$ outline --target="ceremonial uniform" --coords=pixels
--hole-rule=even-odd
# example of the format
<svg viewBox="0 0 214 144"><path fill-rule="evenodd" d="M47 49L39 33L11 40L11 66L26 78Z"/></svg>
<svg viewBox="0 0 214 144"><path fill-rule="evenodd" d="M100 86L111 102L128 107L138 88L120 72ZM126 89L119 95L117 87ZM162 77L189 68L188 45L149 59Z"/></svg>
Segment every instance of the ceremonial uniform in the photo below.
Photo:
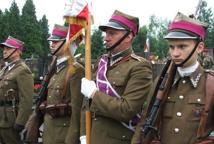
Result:
<svg viewBox="0 0 214 144"><path fill-rule="evenodd" d="M214 97L214 92L212 84L214 81L214 73L208 70L206 70L201 66L197 60L198 53L199 53L204 49L204 45L205 31L207 27L207 23L202 23L191 17L188 17L179 12L176 16L174 21L170 24L169 31L165 38L168 40L169 46L169 52L173 62L175 69L176 73L171 85L168 93L165 93L164 97L161 99L163 104L161 106L160 112L157 116L156 123L153 127L156 127L160 136L160 140L158 137L151 142L150 143L154 142L164 144L209 144L213 143L213 140L210 140L208 136L214 128ZM139 133L136 132L132 140L132 144L140 144L146 141L145 135L140 138L138 137L142 131L138 131ZM141 124L141 128L145 128L144 127L145 122ZM155 105L153 102L153 106Z"/></svg>
<svg viewBox="0 0 214 144"><path fill-rule="evenodd" d="M132 136L134 133L135 126L143 109L143 105L150 93L152 85L152 72L150 63L142 57L135 55L131 47L128 48L119 52L113 55L111 50L109 54L102 55L95 67L93 71L93 79L97 89L94 93L91 101L90 110L92 114L92 119L91 142L93 144L130 144ZM128 21L132 21L118 11L116 11L113 15L110 21L107 25L100 26L100 30L106 31L110 28L123 31L123 27L119 27L120 21L116 18L122 17ZM131 29L134 34L137 34L137 29ZM134 25L135 28L137 24L133 22L129 22Z"/></svg>
<svg viewBox="0 0 214 144"><path fill-rule="evenodd" d="M2 139L2 143L11 144L22 144L23 142L21 141L19 133L24 127L32 111L32 99L34 87L33 84L33 77L32 73L26 64L20 59L19 59L9 63L4 66L0 73L0 139ZM13 46L15 47L15 44L11 42L11 40L14 42L19 42L19 41L11 37L9 37L5 43L2 43L2 45L7 46ZM19 125L21 129L16 131L15 127L13 126L18 125ZM17 47L12 49L15 49L19 47Z"/></svg>
<svg viewBox="0 0 214 144"><path fill-rule="evenodd" d="M64 96L66 73L67 75L68 69L68 65L67 61L66 61L57 66L58 68L56 72L52 77L49 83L48 88L47 102L46 109L49 107L59 104L67 104L70 110L68 110L65 114L57 116L52 116L52 112L50 111L53 111L54 115L58 115L59 111L50 110L46 110L46 112L44 120L44 136L43 136L45 144L53 144L62 143L73 144L77 144L79 140L80 126L80 111L82 103L82 97L80 91L80 81L81 79L84 75L84 70L80 65L76 63L75 66L76 69L74 74L70 76L70 78L68 81L67 88L67 92ZM65 141L66 138L66 143Z"/></svg>
<svg viewBox="0 0 214 144"><path fill-rule="evenodd" d="M71 58L70 54L66 53L63 47L67 36L68 28L60 25L55 25L52 34L47 40L52 41L51 49L52 55L53 53L57 57L56 70L51 78L47 88L48 91L47 96L47 100L40 105L40 109L45 112L44 119L44 131L43 140L44 144L79 144L80 128L80 120L82 101L83 97L80 91L81 78L84 76L84 68L78 63L74 61Z"/></svg>

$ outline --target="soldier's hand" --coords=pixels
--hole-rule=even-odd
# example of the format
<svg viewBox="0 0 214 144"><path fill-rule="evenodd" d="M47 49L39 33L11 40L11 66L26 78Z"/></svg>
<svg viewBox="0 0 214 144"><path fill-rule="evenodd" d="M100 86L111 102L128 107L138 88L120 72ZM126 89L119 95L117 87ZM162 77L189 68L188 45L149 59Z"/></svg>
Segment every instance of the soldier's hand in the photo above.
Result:
<svg viewBox="0 0 214 144"><path fill-rule="evenodd" d="M83 136L80 137L81 144L86 144L86 136L85 135Z"/></svg>
<svg viewBox="0 0 214 144"><path fill-rule="evenodd" d="M85 78L82 78L81 83L81 93L86 97L90 99L91 98L93 98L93 94L97 91L97 89L96 85L94 81L91 81Z"/></svg>

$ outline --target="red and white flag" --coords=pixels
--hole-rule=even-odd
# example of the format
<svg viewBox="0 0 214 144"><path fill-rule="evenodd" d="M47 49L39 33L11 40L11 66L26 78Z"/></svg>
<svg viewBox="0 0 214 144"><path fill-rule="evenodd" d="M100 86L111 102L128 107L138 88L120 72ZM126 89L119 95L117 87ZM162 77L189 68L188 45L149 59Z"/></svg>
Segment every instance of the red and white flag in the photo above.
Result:
<svg viewBox="0 0 214 144"><path fill-rule="evenodd" d="M65 4L64 13L64 17L66 21L69 25L69 32L68 36L69 42L68 40L69 45L69 49L72 54L74 54L76 49L77 48L80 41L81 38L82 40L83 33L83 29L86 28L89 15L88 0L66 0Z"/></svg>
<svg viewBox="0 0 214 144"><path fill-rule="evenodd" d="M148 39L147 37L146 42L144 46L144 52L150 52L150 46L149 37Z"/></svg>

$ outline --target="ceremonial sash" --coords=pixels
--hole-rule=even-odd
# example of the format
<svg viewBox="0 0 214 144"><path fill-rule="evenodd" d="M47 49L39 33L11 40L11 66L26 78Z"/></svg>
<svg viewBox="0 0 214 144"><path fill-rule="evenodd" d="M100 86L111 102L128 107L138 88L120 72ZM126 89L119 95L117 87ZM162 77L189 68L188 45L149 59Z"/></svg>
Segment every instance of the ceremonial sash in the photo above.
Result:
<svg viewBox="0 0 214 144"><path fill-rule="evenodd" d="M106 74L107 72L108 59L107 55L103 55L100 60L98 67L98 69L96 79L96 85L99 91L100 91L107 94L107 95L112 97L116 97L120 99L121 97L114 89L111 85L107 78ZM128 123L121 122L125 127L133 131L135 131L135 127L139 121L140 119L140 114L138 114L132 118Z"/></svg>

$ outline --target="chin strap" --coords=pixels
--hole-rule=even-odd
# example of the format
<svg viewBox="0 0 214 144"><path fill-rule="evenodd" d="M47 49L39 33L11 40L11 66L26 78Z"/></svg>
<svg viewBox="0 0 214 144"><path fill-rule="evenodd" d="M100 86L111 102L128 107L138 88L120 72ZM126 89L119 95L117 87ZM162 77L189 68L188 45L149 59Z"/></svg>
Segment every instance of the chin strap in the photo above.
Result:
<svg viewBox="0 0 214 144"><path fill-rule="evenodd" d="M6 60L10 58L8 57L10 57L14 54L17 49L14 50L14 51L10 53L10 55L3 59Z"/></svg>
<svg viewBox="0 0 214 144"><path fill-rule="evenodd" d="M191 57L197 48L200 42L201 42L198 38L197 41L197 42L195 46L187 58L180 64L176 64L177 67L182 67Z"/></svg>
<svg viewBox="0 0 214 144"><path fill-rule="evenodd" d="M106 48L107 51L111 51L112 50L122 42L130 33L130 31L127 31L120 40L119 40L112 46L110 48Z"/></svg>
<svg viewBox="0 0 214 144"><path fill-rule="evenodd" d="M64 44L65 44L66 40L63 40L63 43L55 50L57 51L53 51L55 52L51 55L54 55L61 49Z"/></svg>

